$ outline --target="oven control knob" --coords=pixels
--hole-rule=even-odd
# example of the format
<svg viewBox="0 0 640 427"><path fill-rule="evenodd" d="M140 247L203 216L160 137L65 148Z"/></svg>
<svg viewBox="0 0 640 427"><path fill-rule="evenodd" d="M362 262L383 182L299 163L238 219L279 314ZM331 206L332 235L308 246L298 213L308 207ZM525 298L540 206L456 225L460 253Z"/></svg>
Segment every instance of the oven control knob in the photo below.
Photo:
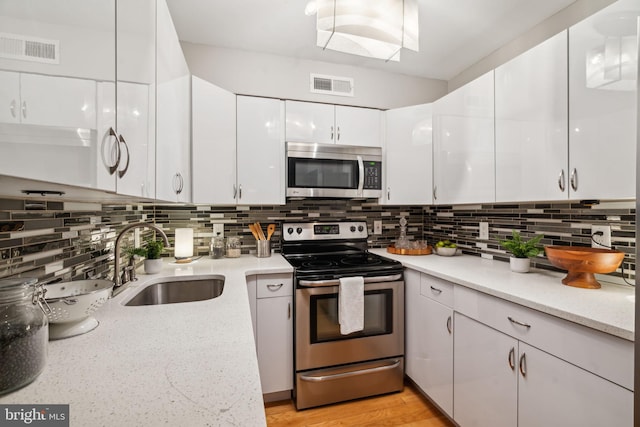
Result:
<svg viewBox="0 0 640 427"><path fill-rule="evenodd" d="M361 232L365 229L364 228L361 224L359 227L358 225L358 231Z"/></svg>
<svg viewBox="0 0 640 427"><path fill-rule="evenodd" d="M292 234L293 233L293 229L294 228L290 227L287 229L287 233L289 234Z"/></svg>
<svg viewBox="0 0 640 427"><path fill-rule="evenodd" d="M355 226L351 226L350 229L351 232L355 232L356 231L356 227Z"/></svg>
<svg viewBox="0 0 640 427"><path fill-rule="evenodd" d="M301 234L303 230L301 229L303 228L299 227L296 229L297 234Z"/></svg>

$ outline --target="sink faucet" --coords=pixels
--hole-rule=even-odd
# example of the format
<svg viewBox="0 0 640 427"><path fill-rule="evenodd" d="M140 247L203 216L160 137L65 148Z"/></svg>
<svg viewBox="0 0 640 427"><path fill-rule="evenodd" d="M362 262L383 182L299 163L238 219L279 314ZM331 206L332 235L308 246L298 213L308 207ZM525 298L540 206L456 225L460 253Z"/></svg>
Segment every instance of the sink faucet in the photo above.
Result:
<svg viewBox="0 0 640 427"><path fill-rule="evenodd" d="M170 247L168 239L164 231L154 224L143 222L128 225L122 229L116 239L115 244L114 253L115 257L114 262L114 275L113 279L114 285L114 290L127 283L121 279L120 272L120 263L121 241L126 232L135 228L150 228L159 233L163 240L166 247Z"/></svg>

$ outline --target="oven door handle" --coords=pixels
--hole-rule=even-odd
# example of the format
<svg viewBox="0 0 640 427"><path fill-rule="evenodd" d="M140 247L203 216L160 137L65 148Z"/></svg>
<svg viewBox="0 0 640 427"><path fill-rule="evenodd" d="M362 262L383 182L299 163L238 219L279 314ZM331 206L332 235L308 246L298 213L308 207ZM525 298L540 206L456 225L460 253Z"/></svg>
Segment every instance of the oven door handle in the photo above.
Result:
<svg viewBox="0 0 640 427"><path fill-rule="evenodd" d="M340 282L339 279L333 279L329 280L319 280L315 281L305 280L299 280L298 282L299 286L308 287L323 287L338 286ZM368 277L364 277L364 283L371 283L390 282L400 280L402 276L401 274L396 274L392 275L382 276Z"/></svg>
<svg viewBox="0 0 640 427"><path fill-rule="evenodd" d="M365 176L364 162L362 156L358 155L357 158L359 172L358 193L358 197L362 197L363 193Z"/></svg>
<svg viewBox="0 0 640 427"><path fill-rule="evenodd" d="M369 374L377 372L395 369L399 366L401 361L399 359L395 359L395 360L386 365L373 368L366 369L347 372L337 374L325 375L312 376L306 375L301 375L300 379L304 381L315 382L320 382L329 381L337 379L361 375Z"/></svg>

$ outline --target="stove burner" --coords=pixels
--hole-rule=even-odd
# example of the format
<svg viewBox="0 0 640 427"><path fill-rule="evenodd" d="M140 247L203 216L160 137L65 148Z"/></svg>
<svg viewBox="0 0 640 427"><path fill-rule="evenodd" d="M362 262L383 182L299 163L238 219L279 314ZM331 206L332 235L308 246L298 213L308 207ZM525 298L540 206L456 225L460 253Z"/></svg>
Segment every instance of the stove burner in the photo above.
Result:
<svg viewBox="0 0 640 427"><path fill-rule="evenodd" d="M333 267L338 265L335 261L322 259L316 259L312 260L306 261L301 264L302 267Z"/></svg>
<svg viewBox="0 0 640 427"><path fill-rule="evenodd" d="M380 258L373 256L369 254L357 254L355 255L350 255L345 257L341 259L341 263L347 265L351 266L355 266L364 265L369 266L382 264L382 260Z"/></svg>

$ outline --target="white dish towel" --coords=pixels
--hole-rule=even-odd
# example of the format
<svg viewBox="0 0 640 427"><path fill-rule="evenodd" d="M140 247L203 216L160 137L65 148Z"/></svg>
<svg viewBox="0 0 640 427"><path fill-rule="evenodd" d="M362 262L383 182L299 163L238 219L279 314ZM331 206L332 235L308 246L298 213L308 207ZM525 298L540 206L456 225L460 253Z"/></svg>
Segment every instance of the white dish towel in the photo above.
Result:
<svg viewBox="0 0 640 427"><path fill-rule="evenodd" d="M347 335L364 329L364 278L360 276L350 277L340 278L338 302L339 308L338 318L340 326L340 331L342 335Z"/></svg>

